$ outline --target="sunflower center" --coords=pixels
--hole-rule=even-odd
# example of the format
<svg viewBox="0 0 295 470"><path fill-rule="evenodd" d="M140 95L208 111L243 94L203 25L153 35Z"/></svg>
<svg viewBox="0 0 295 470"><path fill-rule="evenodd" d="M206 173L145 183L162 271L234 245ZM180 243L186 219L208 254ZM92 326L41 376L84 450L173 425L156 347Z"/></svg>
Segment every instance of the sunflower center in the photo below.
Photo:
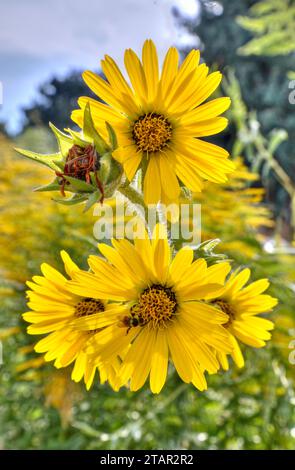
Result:
<svg viewBox="0 0 295 470"><path fill-rule="evenodd" d="M177 302L175 294L171 288L163 286L159 284L155 284L150 287L146 288L140 295L136 304L132 306L130 311L129 326L142 326L149 324L153 327L163 327L169 321L173 320L177 310Z"/></svg>
<svg viewBox="0 0 295 470"><path fill-rule="evenodd" d="M78 318L87 316L106 311L104 305L100 300L91 298L85 298L78 302L75 306L75 316ZM100 329L93 329L86 332L91 335L92 335L100 331Z"/></svg>
<svg viewBox="0 0 295 470"><path fill-rule="evenodd" d="M134 124L132 132L132 135L135 142L139 151L152 152L156 152L161 150L168 145L172 135L172 127L168 120L164 116L160 114L152 113L148 113L140 117Z"/></svg>
<svg viewBox="0 0 295 470"><path fill-rule="evenodd" d="M235 319L235 311L233 307L227 302L221 299L220 299L212 301L214 302L211 303L219 307L222 311L228 315L228 322L222 325L226 328L230 326Z"/></svg>
<svg viewBox="0 0 295 470"><path fill-rule="evenodd" d="M82 317L102 312L105 310L103 303L99 300L91 298L85 298L75 305L75 316L78 317Z"/></svg>

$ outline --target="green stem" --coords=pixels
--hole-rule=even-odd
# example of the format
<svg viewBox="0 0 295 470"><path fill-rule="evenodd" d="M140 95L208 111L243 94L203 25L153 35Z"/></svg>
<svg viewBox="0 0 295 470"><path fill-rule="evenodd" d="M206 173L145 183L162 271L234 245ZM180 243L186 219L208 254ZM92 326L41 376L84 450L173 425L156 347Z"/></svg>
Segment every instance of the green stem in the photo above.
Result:
<svg viewBox="0 0 295 470"><path fill-rule="evenodd" d="M268 150L261 139L256 139L255 144L258 151L265 161L267 161L270 167L274 172L277 179L284 188L288 193L290 197L291 201L291 224L293 231L293 235L295 232L295 186L292 180L287 173L281 166L271 153Z"/></svg>
<svg viewBox="0 0 295 470"><path fill-rule="evenodd" d="M126 181L120 185L118 189L119 192L123 195L133 204L139 205L143 210L144 217L147 225L148 215L148 209L144 202L143 196L136 189L131 186L130 186L129 182Z"/></svg>

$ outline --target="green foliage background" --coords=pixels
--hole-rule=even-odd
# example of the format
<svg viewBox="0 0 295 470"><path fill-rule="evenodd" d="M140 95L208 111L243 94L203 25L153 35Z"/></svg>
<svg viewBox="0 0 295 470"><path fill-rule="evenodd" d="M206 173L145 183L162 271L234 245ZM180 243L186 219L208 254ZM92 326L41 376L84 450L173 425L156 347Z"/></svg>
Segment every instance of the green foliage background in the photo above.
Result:
<svg viewBox="0 0 295 470"><path fill-rule="evenodd" d="M22 160L13 153L12 143L2 135L0 139L0 229L0 336L3 346L3 363L0 367L0 448L9 449L279 449L293 449L295 444L295 366L289 362L289 343L295 336L294 255L265 253L261 243L262 234L248 228L243 234L244 249L228 251L234 263L251 267L254 278L269 277L272 284L271 294L279 298L280 303L272 317L276 325L273 339L264 350L245 349L246 367L240 371L232 365L231 371L208 378L209 390L202 393L180 381L171 369L167 385L159 396L153 396L147 387L135 394L124 389L117 393L97 383L88 394L82 385L73 384L68 378L69 371L55 371L51 365L43 365L31 349L33 338L27 335L19 314L25 311L25 280L39 272L40 264L45 261L59 268L59 252L63 247L85 268L88 253L97 251L91 233L94 220L91 214L83 214L81 209L58 206L42 193L30 193L31 189L49 180L48 173L33 163ZM245 17L258 19L266 13L266 6L250 10L255 1L234 2L223 0L224 12L218 16L207 10L204 3L201 24L184 22L188 28L200 36L204 45L204 56L208 62L222 67L226 73L225 90L234 100L229 116L232 124L222 140L233 154L247 156L249 164L262 172L264 183L269 192L267 200L278 204L284 214L284 220L290 223L291 192L285 186L286 181L277 175L275 162L282 164L292 180L294 144L291 136L269 133L277 126L293 133L295 124L287 98L288 86L287 72L291 70L292 54L285 46L285 35L281 41L282 49L276 48L271 59L263 48L255 46L255 52L266 56L239 55L238 48L243 47L243 54L253 51L253 34L241 29L241 25L260 37L277 33L252 24ZM30 118L23 132L13 144L39 151L52 151L54 145L46 129ZM292 223L287 231L277 210L276 226L266 234L282 246L282 234L292 234ZM227 226L226 217L218 228L218 236L225 234L228 245L241 239L234 226ZM54 122L63 121L64 106L52 107ZM67 101L71 87L60 86L59 103ZM275 187L275 197L271 196Z"/></svg>
<svg viewBox="0 0 295 470"><path fill-rule="evenodd" d="M202 51L202 56L206 63L214 65L227 76L230 68L234 70L239 83L242 97L248 111L255 111L262 133L267 136L276 129L282 129L288 133L288 138L276 149L276 158L291 177L294 184L295 176L294 156L295 136L295 121L294 106L289 101L290 87L290 71L294 70L295 56L294 23L294 2L287 0L243 0L239 1L223 0L212 2L201 0L200 4L201 8L200 19L194 20L178 17L179 23L195 37L198 44ZM274 205L276 216L284 223L290 223L290 198L283 186L278 183L272 171L264 183L267 190L268 201ZM231 125L218 139L219 143L223 144L231 151L236 140L241 138L235 126Z"/></svg>

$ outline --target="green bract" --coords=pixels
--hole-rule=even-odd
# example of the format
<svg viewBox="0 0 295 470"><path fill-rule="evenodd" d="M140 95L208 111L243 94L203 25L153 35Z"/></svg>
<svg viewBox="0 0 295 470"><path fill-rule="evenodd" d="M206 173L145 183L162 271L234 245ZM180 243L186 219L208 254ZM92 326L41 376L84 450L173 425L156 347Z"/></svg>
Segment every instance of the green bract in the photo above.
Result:
<svg viewBox="0 0 295 470"><path fill-rule="evenodd" d="M68 198L65 197L53 199L57 202L68 205L73 205L86 201L85 210L88 210L92 205L106 197L111 197L121 181L122 175L122 169L120 164L112 158L112 152L116 149L117 141L115 133L112 127L106 122L106 127L108 134L108 142L105 141L95 128L93 122L89 105L86 105L84 113L84 121L83 130L79 132L69 129L65 129L66 133L59 130L52 123L48 124L55 135L58 143L59 151L55 153L47 154L41 154L18 148L14 150L26 157L47 166L55 172L55 177L53 181L47 185L41 186L35 189L35 191L59 191L63 194L64 190L73 194ZM79 161L85 164L87 156L83 154L83 149L89 149L89 145L93 147L91 150L94 159L87 170L82 170L78 175L78 170L69 171L69 168L73 169ZM77 148L80 153L78 157L73 158L68 154Z"/></svg>

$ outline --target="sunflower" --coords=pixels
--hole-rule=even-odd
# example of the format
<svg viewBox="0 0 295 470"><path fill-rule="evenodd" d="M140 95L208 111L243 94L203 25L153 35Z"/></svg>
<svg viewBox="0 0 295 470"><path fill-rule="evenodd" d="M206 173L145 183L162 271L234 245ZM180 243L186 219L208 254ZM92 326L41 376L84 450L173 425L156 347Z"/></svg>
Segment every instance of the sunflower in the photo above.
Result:
<svg viewBox="0 0 295 470"><path fill-rule="evenodd" d="M204 141L200 137L213 135L222 131L227 126L227 119L219 116L230 106L230 98L223 97L204 103L220 84L222 76L219 71L208 74L208 66L199 63L200 54L198 50L192 50L180 66L177 49L172 46L168 51L160 74L156 47L150 39L143 44L142 63L133 50L129 49L125 51L125 65L131 85L125 79L113 59L107 55L101 63L102 70L108 81L90 71L84 72L83 77L86 83L96 95L100 97L105 103L82 96L78 101L81 109L73 111L72 118L78 125L83 126L83 111L87 103L90 104L92 116L97 129L103 134L105 130L105 121L109 122L116 132L118 139L118 147L113 153L114 158L122 164L127 177L130 182L141 165L144 171L144 197L146 204L156 203L160 200L165 203L177 200L180 192L179 180L192 191L200 192L202 188L202 180L208 180L219 184L227 180L226 174L233 171L234 165L228 159L228 152L220 147Z"/></svg>
<svg viewBox="0 0 295 470"><path fill-rule="evenodd" d="M44 360L49 361L55 360L54 365L58 368L65 367L74 362L72 374L72 379L78 383L83 377L88 390L93 382L96 370L96 365L89 361L85 349L88 341L97 330L92 330L85 332L79 331L74 327L76 321L87 316L96 317L96 328L104 327L97 318L101 311L110 315L115 307L101 299L79 296L72 293L67 289L67 280L63 275L45 262L41 267L43 276L33 276L33 282L26 282L31 290L26 293L29 299L28 306L32 311L22 314L25 321L32 323L28 328L28 333L32 335L46 334L47 336L39 341L35 346L35 351L39 353L45 353ZM115 377L116 375L117 359L101 368L101 382L108 380L115 389L119 388L118 382ZM67 273L70 279L79 269L66 252L62 250L61 255ZM120 306L115 305L116 312L120 311Z"/></svg>
<svg viewBox="0 0 295 470"><path fill-rule="evenodd" d="M274 328L274 323L267 319L259 317L258 314L270 311L277 303L277 299L268 295L262 294L269 286L269 281L266 279L260 279L244 287L248 281L251 273L250 269L246 269L232 273L218 297L210 301L213 305L218 308L227 315L227 321L223 326L228 331L233 349L231 355L234 361L238 367L244 367L244 359L237 340L249 346L256 348L260 348L266 345L266 341L270 339L271 335L270 331ZM217 352L217 356L224 370L228 370L229 366L228 362L227 355L221 352Z"/></svg>
<svg viewBox="0 0 295 470"><path fill-rule="evenodd" d="M112 247L101 243L99 249L106 259L93 255L89 257L89 265L93 272L74 271L73 278L68 284L68 289L77 295L110 300L124 303L125 311L119 315L102 312L99 319L107 327L94 335L88 342L87 352L97 366L113 361L115 357L120 356L122 362L119 373L122 383L130 382L131 392L142 388L149 375L152 393L159 393L166 380L169 357L183 382L192 383L201 391L207 388L204 370L215 374L219 367L213 348L226 354L231 351L228 333L221 325L227 321L227 315L218 308L201 301L204 297L216 298L231 267L225 262L208 268L205 259L193 260L193 250L187 247L182 248L172 260L172 250L168 243L166 232L163 225L157 224L151 240L146 233L142 239L135 239L134 244L126 240L112 240ZM83 317L76 321L76 328L86 331L96 326L91 318ZM210 281L214 276L214 284Z"/></svg>

